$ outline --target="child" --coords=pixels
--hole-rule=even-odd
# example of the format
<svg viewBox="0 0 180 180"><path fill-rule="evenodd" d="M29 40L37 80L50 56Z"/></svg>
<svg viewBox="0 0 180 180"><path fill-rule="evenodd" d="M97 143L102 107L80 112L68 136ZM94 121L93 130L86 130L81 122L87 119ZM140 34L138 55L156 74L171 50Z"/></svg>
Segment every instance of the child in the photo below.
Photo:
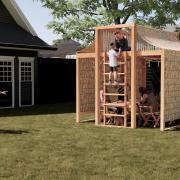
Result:
<svg viewBox="0 0 180 180"><path fill-rule="evenodd" d="M108 53L109 59L109 65L110 69L109 78L109 84L113 83L112 82L112 75L114 72L114 84L117 84L117 68L118 64L117 59L120 53L120 48L118 53L116 50L116 47L114 43L111 43L110 46L111 48Z"/></svg>

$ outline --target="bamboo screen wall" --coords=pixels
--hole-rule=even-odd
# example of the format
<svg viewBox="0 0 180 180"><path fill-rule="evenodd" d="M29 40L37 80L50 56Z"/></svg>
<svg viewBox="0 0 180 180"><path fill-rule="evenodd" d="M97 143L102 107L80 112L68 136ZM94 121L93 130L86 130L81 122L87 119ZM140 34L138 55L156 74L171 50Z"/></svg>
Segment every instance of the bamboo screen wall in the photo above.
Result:
<svg viewBox="0 0 180 180"><path fill-rule="evenodd" d="M144 27L144 29L140 26L137 26L137 51L155 50L160 50L160 48L154 46L145 41L142 37L140 32L142 32L144 31L142 30L146 30L146 32L152 33L153 29L151 29ZM110 43L115 41L114 35L115 34L113 33L119 29L112 29L110 30L101 30L100 36L101 42L101 52L107 52L110 48ZM129 46L131 46L131 32L130 28L127 28L123 30L119 30L121 33L127 37Z"/></svg>
<svg viewBox="0 0 180 180"><path fill-rule="evenodd" d="M164 110L164 118L165 122L170 121L177 120L175 119L180 119L180 52L174 51L165 51L164 68Z"/></svg>
<svg viewBox="0 0 180 180"><path fill-rule="evenodd" d="M79 59L80 67L80 112L94 112L95 110L95 59L93 58L88 58L84 59Z"/></svg>

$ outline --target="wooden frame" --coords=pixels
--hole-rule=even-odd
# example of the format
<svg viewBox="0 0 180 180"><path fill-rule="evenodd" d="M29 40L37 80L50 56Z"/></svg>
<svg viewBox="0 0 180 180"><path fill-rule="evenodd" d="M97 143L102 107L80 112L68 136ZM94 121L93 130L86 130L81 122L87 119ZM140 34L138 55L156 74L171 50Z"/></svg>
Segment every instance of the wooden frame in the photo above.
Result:
<svg viewBox="0 0 180 180"><path fill-rule="evenodd" d="M131 126L132 128L136 128L136 55L137 57L136 48L137 39L136 34L136 26L137 25L133 24L131 30Z"/></svg>
<svg viewBox="0 0 180 180"><path fill-rule="evenodd" d="M164 115L164 102L165 98L164 93L164 78L165 68L164 61L165 59L164 52L163 50L161 57L161 92L160 90L161 94L161 102L160 107L161 105L160 120L160 130L163 131L165 130L165 126Z"/></svg>
<svg viewBox="0 0 180 180"><path fill-rule="evenodd" d="M76 122L79 123L80 121L80 73L79 62L79 58L77 58L76 61Z"/></svg>
<svg viewBox="0 0 180 180"><path fill-rule="evenodd" d="M103 38L102 34L104 31L108 32L118 28L127 28L131 30L130 35L131 47L131 51L128 51L126 55L130 57L131 75L130 77L131 81L130 80L131 88L131 103L130 107L131 111L131 123L130 127L132 128L136 128L136 100L137 78L136 64L137 62L139 57L150 58L151 60L151 58L155 60L160 60L161 64L161 85L160 83L161 88L160 92L161 96L161 100L160 125L160 130L163 131L167 128L165 128L164 103L165 98L164 89L164 81L165 67L164 63L165 59L165 54L163 49L148 50L138 50L137 47L137 25L133 23L131 24L116 25L106 26L102 26L96 27L95 41L95 45L94 49L89 52L78 52L76 58L77 56L76 65L76 122L80 123L80 93L81 91L80 86L80 82L79 80L81 75L80 73L79 62L88 59L86 58L91 58L95 59L95 103L95 125L99 125L109 127L115 127L112 125L107 125L100 123L100 70L99 72L100 64L100 59L101 59L105 58L106 54L106 52L102 50L102 45L101 41Z"/></svg>

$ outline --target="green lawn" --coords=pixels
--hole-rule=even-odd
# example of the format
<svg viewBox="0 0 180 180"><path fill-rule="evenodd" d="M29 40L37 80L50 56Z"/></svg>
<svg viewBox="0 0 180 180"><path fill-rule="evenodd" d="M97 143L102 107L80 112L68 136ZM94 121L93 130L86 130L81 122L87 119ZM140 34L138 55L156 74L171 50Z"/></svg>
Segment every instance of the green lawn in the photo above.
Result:
<svg viewBox="0 0 180 180"><path fill-rule="evenodd" d="M5 110L1 110L0 125L0 180L6 179L19 180L73 180L163 180L176 180L180 179L180 130L173 131L161 132L157 129L123 129L115 128L97 127L90 123L75 124L74 104L54 104L52 105L42 105L23 109Z"/></svg>

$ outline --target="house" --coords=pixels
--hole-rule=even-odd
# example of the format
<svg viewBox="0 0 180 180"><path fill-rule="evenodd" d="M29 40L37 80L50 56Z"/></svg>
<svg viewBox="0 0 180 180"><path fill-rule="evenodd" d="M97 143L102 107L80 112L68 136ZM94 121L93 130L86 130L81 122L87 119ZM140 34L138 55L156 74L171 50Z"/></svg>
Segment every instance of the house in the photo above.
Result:
<svg viewBox="0 0 180 180"><path fill-rule="evenodd" d="M0 90L7 91L7 95L0 94L0 108L10 108L35 105L37 96L37 56L39 50L55 50L56 48L50 46L38 37L36 33L14 0L0 0L0 54Z"/></svg>
<svg viewBox="0 0 180 180"><path fill-rule="evenodd" d="M80 48L81 44L73 40L69 39L70 40L62 40L57 46L57 50L55 51L47 51L49 50L44 51L40 51L39 53L39 57L46 58L54 58L71 59L76 59L76 53Z"/></svg>
<svg viewBox="0 0 180 180"><path fill-rule="evenodd" d="M68 102L75 102L76 97L76 53L78 49L79 51L80 45L81 44L73 40L62 40L57 46L57 50L55 51L49 51L47 50L43 51L39 51L38 58L38 103L47 103Z"/></svg>
<svg viewBox="0 0 180 180"><path fill-rule="evenodd" d="M76 122L81 122L84 114L93 113L95 116L95 124L99 126L113 127L136 128L137 120L137 116L142 115L145 124L150 116L154 122L153 127L159 126L161 131L173 128L180 125L179 123L180 115L180 46L179 33L163 31L158 29L139 25L132 23L134 24L126 24L96 27L96 31L95 42L89 47L82 50L77 53L76 90ZM118 58L120 68L118 68L118 83L108 83L109 77L109 60L107 53L110 47L109 44L115 40L114 32L117 32L126 37L132 50L126 52L122 52ZM139 99L140 99L139 87L147 87L151 88L148 81L149 71L153 69L156 71L157 79L150 79L150 82L154 81L156 85L154 86L153 90L156 90L156 96L159 97L159 108L156 112L152 108L152 106L144 107L142 108L149 108L149 111L142 111ZM117 125L115 122L121 118L121 126ZM116 110L119 108L121 109L121 114ZM116 109L115 112L110 111L110 109ZM123 91L119 92L120 87ZM101 94L103 90L103 97Z"/></svg>

